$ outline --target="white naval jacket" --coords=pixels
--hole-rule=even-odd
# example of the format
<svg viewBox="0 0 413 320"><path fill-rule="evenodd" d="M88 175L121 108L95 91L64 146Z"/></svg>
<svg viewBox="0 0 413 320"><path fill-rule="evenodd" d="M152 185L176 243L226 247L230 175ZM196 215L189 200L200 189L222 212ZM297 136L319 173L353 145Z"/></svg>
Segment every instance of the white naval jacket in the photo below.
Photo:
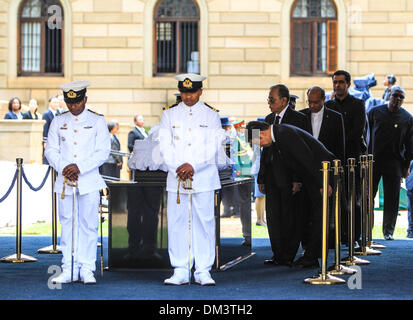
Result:
<svg viewBox="0 0 413 320"><path fill-rule="evenodd" d="M86 109L80 115L75 116L68 111L55 117L51 123L48 135L47 143L45 151L45 155L51 166L55 169L58 174L55 185L55 193L62 193L64 179L62 172L65 167L70 164L76 164L80 172L78 180L78 188L80 195L103 189L107 186L99 173L99 168L109 156L111 146L110 135L104 117ZM72 187L65 186L65 194L72 194Z"/></svg>
<svg viewBox="0 0 413 320"><path fill-rule="evenodd" d="M176 169L184 163L189 163L194 169L193 183L192 184L193 189L192 193L202 192L216 190L221 188L218 172L219 158L219 148L223 148L223 143L225 140L225 133L221 126L219 114L216 110L208 106L202 102L197 102L194 106L189 107L182 102L177 105L165 108L161 119L159 131L160 147L160 152L168 168L167 187L167 191L172 192L177 192L178 184ZM180 186L179 193L189 193Z"/></svg>

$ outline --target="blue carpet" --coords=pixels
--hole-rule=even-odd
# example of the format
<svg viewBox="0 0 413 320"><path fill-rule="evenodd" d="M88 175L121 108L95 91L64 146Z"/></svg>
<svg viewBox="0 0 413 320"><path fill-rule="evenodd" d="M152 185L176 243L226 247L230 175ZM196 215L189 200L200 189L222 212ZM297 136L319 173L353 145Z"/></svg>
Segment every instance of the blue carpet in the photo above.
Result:
<svg viewBox="0 0 413 320"><path fill-rule="evenodd" d="M22 253L38 258L38 262L19 264L0 263L0 299L7 300L354 300L402 300L413 299L413 242L408 240L385 241L386 248L381 256L371 256L367 258L372 264L362 267L361 279L362 289L349 289L348 284L332 286L316 286L303 283L303 279L316 275L318 271L314 269L300 269L284 267L270 267L263 264L264 259L271 257L271 252L268 239L253 239L255 256L225 272L213 271L213 276L217 283L217 287L202 287L195 285L175 287L163 286L163 280L171 275L171 270L128 270L106 271L103 278L97 270L96 275L98 284L94 286L87 286L80 284L63 285L62 289L49 289L47 283L52 274L47 273L49 266L60 265L61 255L38 255L36 249L50 245L51 241L50 237L27 236L23 238ZM0 241L0 258L15 253L15 237L1 236ZM330 251L329 261L333 262L334 252ZM347 280L350 276L340 276ZM105 266L107 255L105 249ZM107 246L106 238L103 247Z"/></svg>

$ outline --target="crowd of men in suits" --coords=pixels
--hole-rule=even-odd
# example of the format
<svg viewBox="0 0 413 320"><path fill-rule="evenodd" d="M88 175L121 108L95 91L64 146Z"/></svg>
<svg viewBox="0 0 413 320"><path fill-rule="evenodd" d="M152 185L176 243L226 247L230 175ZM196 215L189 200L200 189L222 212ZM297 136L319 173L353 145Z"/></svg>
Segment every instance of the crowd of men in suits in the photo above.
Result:
<svg viewBox="0 0 413 320"><path fill-rule="evenodd" d="M273 255L270 259L265 260L264 264L304 267L319 267L318 259L321 255L321 232L322 210L321 161L341 160L347 178L347 159L354 158L357 164L362 154L374 154L374 195L377 191L380 179L383 178L384 194L383 234L386 240L392 240L398 212L400 187L402 178L408 177L410 162L413 158L413 117L401 107L405 96L405 91L399 86L393 86L390 91L388 103L373 108L366 114L364 102L350 95L348 91L351 84L351 76L347 71L337 70L332 77L333 93L331 99L326 102L326 95L323 88L315 86L307 90L307 109L297 111L289 106L290 95L287 87L281 84L270 87L268 102L271 113L266 117L264 122L250 122L247 128L252 136L254 128L260 130L260 143L263 148L258 179L259 188L266 196L266 209L268 229ZM361 198L359 166L357 166L356 184L355 241L361 238ZM348 234L347 209L344 204L342 216L342 243L347 244ZM300 242L304 250L303 255L294 261ZM346 192L343 192L344 203L346 203ZM344 179L345 185L349 182Z"/></svg>

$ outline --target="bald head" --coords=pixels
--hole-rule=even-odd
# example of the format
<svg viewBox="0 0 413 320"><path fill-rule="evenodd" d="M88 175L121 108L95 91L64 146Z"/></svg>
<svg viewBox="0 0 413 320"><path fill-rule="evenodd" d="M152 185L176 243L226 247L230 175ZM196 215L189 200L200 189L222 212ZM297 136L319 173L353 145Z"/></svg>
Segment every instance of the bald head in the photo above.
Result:
<svg viewBox="0 0 413 320"><path fill-rule="evenodd" d="M323 108L325 101L325 92L323 88L316 86L314 86L307 91L307 102L310 109L311 113L317 113Z"/></svg>
<svg viewBox="0 0 413 320"><path fill-rule="evenodd" d="M135 125L141 127L143 127L144 123L144 117L141 115L136 115L134 118Z"/></svg>

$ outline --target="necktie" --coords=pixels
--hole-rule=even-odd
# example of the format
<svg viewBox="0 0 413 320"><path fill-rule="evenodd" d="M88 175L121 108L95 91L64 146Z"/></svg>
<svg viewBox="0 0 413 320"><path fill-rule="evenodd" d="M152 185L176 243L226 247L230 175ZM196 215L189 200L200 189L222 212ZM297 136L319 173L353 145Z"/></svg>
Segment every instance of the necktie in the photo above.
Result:
<svg viewBox="0 0 413 320"><path fill-rule="evenodd" d="M281 117L280 116L276 116L274 123L275 124L279 124L280 123L280 119Z"/></svg>

